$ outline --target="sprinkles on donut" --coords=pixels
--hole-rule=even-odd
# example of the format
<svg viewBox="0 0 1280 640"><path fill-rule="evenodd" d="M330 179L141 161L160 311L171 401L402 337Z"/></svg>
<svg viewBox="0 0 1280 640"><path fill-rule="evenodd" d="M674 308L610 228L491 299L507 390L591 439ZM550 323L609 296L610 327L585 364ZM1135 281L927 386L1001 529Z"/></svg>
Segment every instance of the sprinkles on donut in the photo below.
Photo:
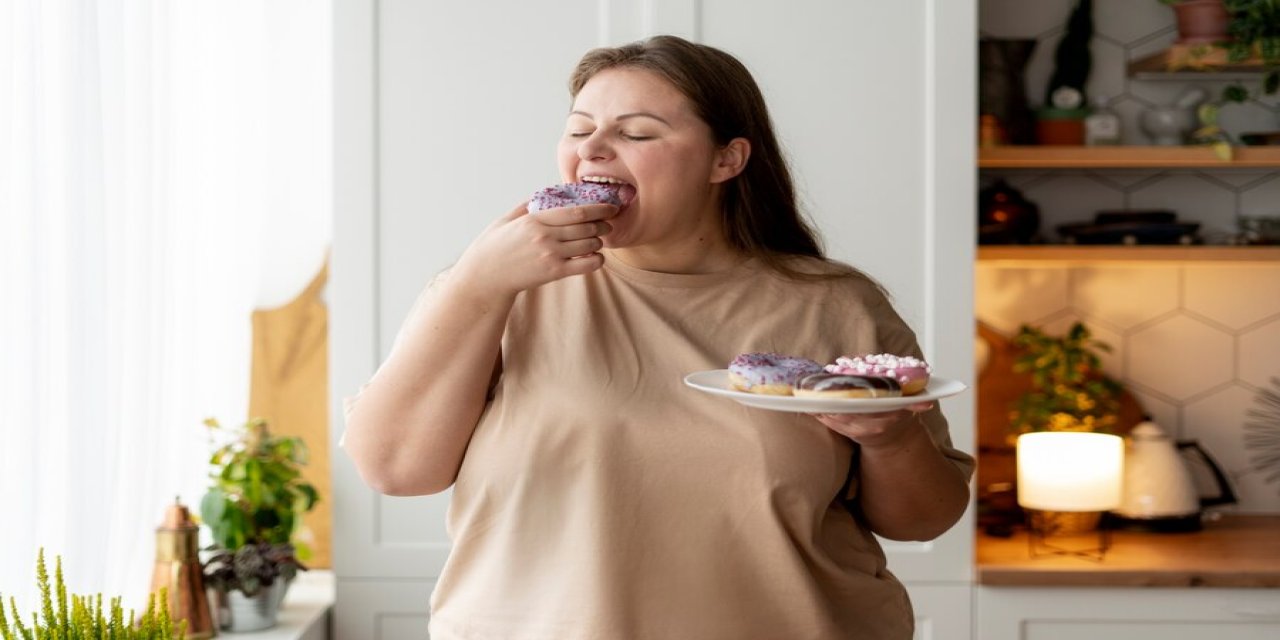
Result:
<svg viewBox="0 0 1280 640"><path fill-rule="evenodd" d="M609 204L621 206L634 195L635 189L629 185L618 183L577 182L551 186L538 190L531 197L526 210L531 213L548 209L595 204Z"/></svg>
<svg viewBox="0 0 1280 640"><path fill-rule="evenodd" d="M772 395L792 395L795 382L805 376L822 372L822 365L812 360L804 358L774 353L755 352L741 354L734 358L729 365L729 380L735 389L752 393Z"/></svg>

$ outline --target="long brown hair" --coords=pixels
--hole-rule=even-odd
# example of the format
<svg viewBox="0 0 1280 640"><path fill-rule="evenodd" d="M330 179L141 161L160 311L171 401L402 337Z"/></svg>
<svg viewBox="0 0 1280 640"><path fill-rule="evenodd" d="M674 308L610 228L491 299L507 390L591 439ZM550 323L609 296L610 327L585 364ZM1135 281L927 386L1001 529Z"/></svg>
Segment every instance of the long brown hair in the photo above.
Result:
<svg viewBox="0 0 1280 640"><path fill-rule="evenodd" d="M747 68L733 56L721 50L666 34L617 47L599 48L589 51L579 62L570 79L570 92L573 99L593 76L607 69L621 67L642 69L659 74L690 100L698 116L709 125L716 145L724 146L735 138L746 138L752 149L745 170L726 184L721 204L722 227L732 248L757 258L776 271L794 277L807 278L818 274L792 267L794 256L808 256L827 262L844 274L851 270L826 258L816 231L799 210L791 175L778 143L762 93Z"/></svg>

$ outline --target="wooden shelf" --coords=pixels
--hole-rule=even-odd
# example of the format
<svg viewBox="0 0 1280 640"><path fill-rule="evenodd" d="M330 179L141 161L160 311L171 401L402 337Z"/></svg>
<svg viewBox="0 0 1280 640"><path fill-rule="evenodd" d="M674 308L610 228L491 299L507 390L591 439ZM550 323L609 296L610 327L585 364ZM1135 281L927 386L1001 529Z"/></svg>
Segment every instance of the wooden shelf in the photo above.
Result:
<svg viewBox="0 0 1280 640"><path fill-rule="evenodd" d="M1205 146L1120 146L1098 147L1072 146L1006 146L979 150L977 166L981 169L1018 169L1153 168L1280 168L1280 146L1262 147L1235 147L1233 160L1225 161L1217 157L1211 149Z"/></svg>
<svg viewBox="0 0 1280 640"><path fill-rule="evenodd" d="M1204 530L1192 533L1166 534L1113 531L1112 546L1102 561L1094 562L1075 557L1055 556L1030 557L1025 532L1010 538L995 538L980 534L976 538L976 567L978 584L990 586L1052 586L1277 588L1280 584L1280 516L1234 516L1205 524ZM1085 535L1079 542L1095 542Z"/></svg>
<svg viewBox="0 0 1280 640"><path fill-rule="evenodd" d="M1134 262L1157 262L1161 261L1180 262L1196 261L1207 262L1280 262L1280 246L1095 246L1059 245L1001 246L990 245L978 247L977 261L1044 262L1106 262L1111 261Z"/></svg>
<svg viewBox="0 0 1280 640"><path fill-rule="evenodd" d="M1237 63L1229 63L1226 49L1218 47L1174 45L1168 49L1130 62L1128 66L1128 74L1133 78L1147 80L1185 80L1189 79L1228 80L1255 79L1267 70L1260 56L1255 56Z"/></svg>

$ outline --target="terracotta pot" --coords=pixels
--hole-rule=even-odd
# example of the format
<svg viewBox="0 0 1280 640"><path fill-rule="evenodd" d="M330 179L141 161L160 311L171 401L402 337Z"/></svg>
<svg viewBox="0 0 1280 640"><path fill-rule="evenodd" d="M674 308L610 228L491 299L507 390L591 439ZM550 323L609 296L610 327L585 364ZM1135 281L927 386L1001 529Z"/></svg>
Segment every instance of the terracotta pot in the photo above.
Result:
<svg viewBox="0 0 1280 640"><path fill-rule="evenodd" d="M1185 0L1172 6L1175 12L1179 37L1176 43L1189 45L1208 44L1226 40L1230 16L1221 0Z"/></svg>

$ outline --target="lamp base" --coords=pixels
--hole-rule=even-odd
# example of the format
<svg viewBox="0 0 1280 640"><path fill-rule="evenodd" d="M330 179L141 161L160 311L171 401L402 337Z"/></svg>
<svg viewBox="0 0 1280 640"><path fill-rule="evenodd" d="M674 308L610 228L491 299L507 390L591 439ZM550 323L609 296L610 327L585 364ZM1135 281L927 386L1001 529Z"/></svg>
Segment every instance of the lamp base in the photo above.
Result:
<svg viewBox="0 0 1280 640"><path fill-rule="evenodd" d="M1103 512L1063 512L1026 509L1029 553L1032 557L1051 556L1070 556L1096 561L1102 561L1111 544L1110 527Z"/></svg>

